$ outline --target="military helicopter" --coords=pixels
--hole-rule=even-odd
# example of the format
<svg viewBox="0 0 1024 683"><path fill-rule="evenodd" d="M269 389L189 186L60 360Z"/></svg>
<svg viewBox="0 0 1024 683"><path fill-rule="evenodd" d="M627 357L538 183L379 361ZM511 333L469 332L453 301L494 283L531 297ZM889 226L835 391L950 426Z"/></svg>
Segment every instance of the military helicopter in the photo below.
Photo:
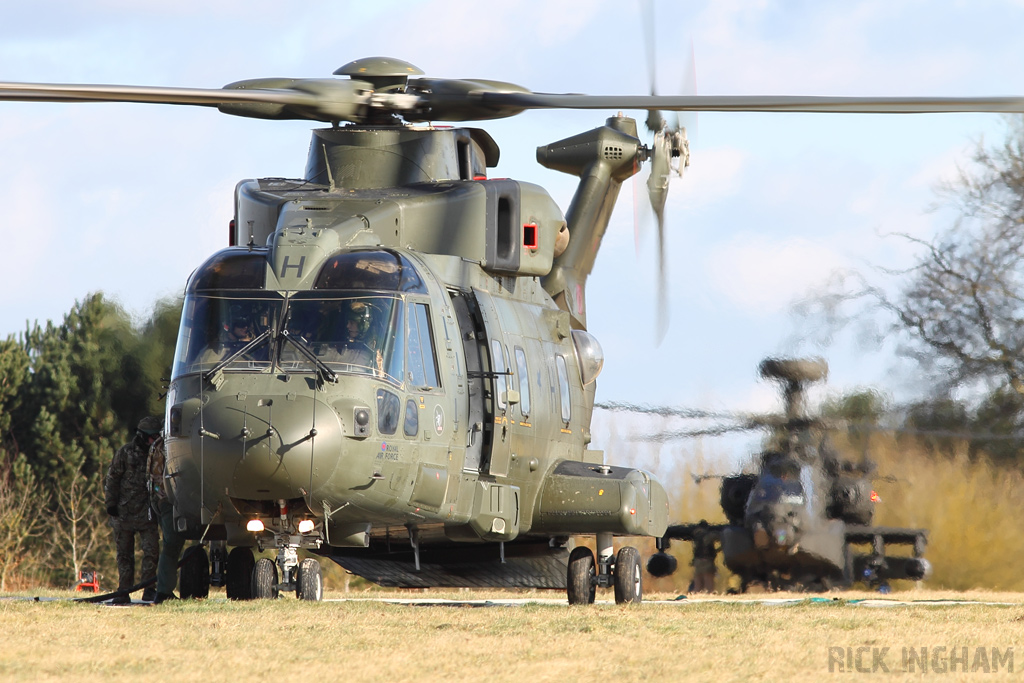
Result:
<svg viewBox="0 0 1024 683"><path fill-rule="evenodd" d="M665 552L673 539L688 541L706 554L710 543L720 543L726 567L740 578L742 592L755 583L774 590L827 590L833 587L847 587L858 581L886 590L889 581L899 579L924 580L931 574L931 566L923 556L927 543L927 530L872 526L876 496L871 486L877 468L865 455L859 462L842 458L830 442L829 430L836 427L827 420L807 415L806 385L826 379L829 366L821 359L766 359L759 366L760 377L782 383L785 408L784 415L748 416L734 429L768 429L770 434L764 450L756 456L757 473L702 477L698 481L721 478L720 503L728 523L715 525L705 523L670 525L662 538L657 541L659 552L650 558L647 569L653 576L667 576L675 571L676 559ZM912 545L911 557L886 555L888 545ZM725 427L699 430L695 433L723 433L735 428ZM867 553L856 553L855 546L870 545Z"/></svg>
<svg viewBox="0 0 1024 683"><path fill-rule="evenodd" d="M622 183L649 161L657 173L649 185L662 236L665 177L689 158L685 133L650 113L653 143L642 144L635 120L620 113L593 130L537 148L538 163L581 178L565 215L543 188L521 181L488 178L500 149L485 130L434 125L504 118L532 109L855 112L1024 111L1024 98L866 98L743 96L596 96L534 93L518 85L491 80L422 78L422 70L398 59L369 58L349 62L328 79L267 78L235 82L219 89L0 83L0 101L137 102L217 107L223 113L262 119L316 121L303 177L248 179L237 184L228 245L198 266L186 285L182 321L166 401L167 480L178 531L210 546L210 557L189 564L182 578L193 596L222 583L231 599L272 598L287 590L306 600L322 599L322 572L314 556L299 561L298 549L332 559L354 573L386 586L483 586L566 588L569 603L593 603L597 587L614 587L616 603L641 600L643 573L636 548L613 549L614 536L664 536L668 518L666 491L650 472L605 464L604 452L590 448L590 427L603 351L587 327L585 288ZM594 535L597 551L570 545L575 535ZM275 549L277 558L255 560L253 550Z"/></svg>

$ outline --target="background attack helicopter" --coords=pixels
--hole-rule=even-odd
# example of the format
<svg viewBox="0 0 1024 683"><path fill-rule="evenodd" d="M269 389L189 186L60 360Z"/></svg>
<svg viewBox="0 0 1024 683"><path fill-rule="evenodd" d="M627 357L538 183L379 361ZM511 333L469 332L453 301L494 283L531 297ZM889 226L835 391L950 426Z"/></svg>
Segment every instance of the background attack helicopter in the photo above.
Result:
<svg viewBox="0 0 1024 683"><path fill-rule="evenodd" d="M891 579L924 580L931 574L931 566L923 556L927 545L927 530L873 526L876 470L865 449L859 462L843 457L832 444L828 433L837 427L836 421L808 415L806 385L826 379L829 366L822 360L765 359L758 368L762 378L781 383L785 412L778 415L753 415L740 418L740 424L653 435L654 440L686 436L716 435L739 430L769 430L762 450L756 457L757 473L694 477L699 480L720 479L720 505L728 521L724 524L672 524L658 543L659 552L650 558L647 569L653 576L667 576L676 570L676 559L665 552L673 539L692 542L696 554L699 546L719 542L726 567L739 577L742 592L755 583L774 590L826 590L834 586L847 587L858 581L885 588ZM887 545L911 545L912 556L887 556ZM606 409L631 409L614 404L597 404ZM870 546L868 553L857 553L856 547Z"/></svg>
<svg viewBox="0 0 1024 683"><path fill-rule="evenodd" d="M385 117L376 121L370 118L364 119L359 109L368 104L378 106L384 114L390 108L394 111L399 111L413 120L424 114L416 109L426 103L430 120L442 120L446 117L488 118L487 108L495 108L505 113L537 106L544 108L551 106L586 106L590 108L606 108L616 102L628 106L632 105L666 109L729 109L776 110L780 106L793 106L799 111L823 109L829 111L839 111L853 105L859 112L863 106L878 108L882 111L906 111L906 107L914 111L934 111L935 106L941 109L949 108L960 109L967 104L963 101L945 101L937 103L929 103L922 100L902 99L898 100L831 100L827 98L789 99L781 104L769 102L770 98L763 98L756 101L749 98L706 98L700 99L666 98L658 100L646 98L597 98L584 103L583 99L576 96L541 95L511 91L486 92L481 95L476 91L495 85L485 82L470 83L469 90L463 85L450 82L429 83L419 94L407 99L402 98L405 93L383 94L379 98L355 91L359 88L347 89L310 81L285 83L276 80L248 84L250 91L246 93L220 91L215 93L194 91L189 92L152 89L121 89L112 96L116 99L151 101L174 101L178 103L204 103L208 104L235 101L260 102L249 107L248 114L263 117L269 112L274 116L279 116L285 109L292 108L292 112L286 112L287 116L298 116L302 118L326 117L332 121L354 116L361 123L385 123ZM563 309L573 317L573 327L582 328L585 324L584 310L582 304L583 281L590 268L589 264L572 272L572 267L563 268L561 273L555 272L556 277L552 288L556 297L561 296ZM22 84L12 84L6 97L12 99L32 100L37 99L78 101L94 97L109 98L105 93L100 97L98 91L87 92L73 88L69 90L39 89ZM296 278L301 278L302 266L288 260L286 253L275 266L275 274L287 276L293 267ZM479 135L475 140L470 134L469 139L464 142L466 148L486 162L485 142L481 144ZM603 202L607 195L599 192L588 197L584 194L585 200L578 205L572 204L583 212L596 209L595 198ZM327 171L333 167L325 152L325 160L321 162L322 168L317 168L315 159L311 165L312 172L318 175L334 175ZM288 187L287 183L275 187L268 184L269 190L284 191L300 189L301 185L311 185L317 178L308 177L297 186ZM224 376L218 376L218 371L227 370L233 360L228 356L222 360L224 367L212 369L206 379L217 381ZM267 85L287 85L286 89L297 90L279 97L280 93L260 92ZM251 224L238 219L236 237L246 239L245 226L251 227L258 222L255 218ZM240 356L261 350L257 348L275 336L271 335L255 340L254 346L243 351ZM246 404L242 426L238 433L245 435L243 441L247 440L249 408ZM269 308L254 311L252 317L269 321L273 316L268 313L263 315ZM297 340L302 338L301 331L297 328L293 330L280 330L280 336L287 342L286 332L294 335ZM317 239L316 225L311 221L303 225L310 231L302 233ZM219 433L208 430L201 426L199 430L209 432L200 434L200 444L204 443L203 438L217 439L213 435ZM984 111L993 105L991 100L969 104ZM249 362L275 362L268 358L272 352L281 353L280 348L266 353L267 359L250 358ZM336 188L345 189L345 184L336 185L329 176L327 185L328 193ZM240 188L240 196L247 191L265 191L263 186L257 188ZM566 287L558 288L557 277L564 274ZM579 267L579 255L565 259L572 264ZM1015 100L1006 100L996 104L1014 106L1020 104ZM315 91L322 86L335 90L327 94ZM331 375L317 366L316 371L330 379ZM443 92L444 88L454 84L455 92ZM274 328L265 327L260 335L265 335ZM316 365L314 359L305 354L310 365ZM257 405L257 408L270 408L270 403ZM377 75L386 78L396 78L395 74ZM202 482L199 487L200 498L204 498ZM231 323L225 314L220 323ZM498 241L506 240L506 247L513 243L499 236ZM463 171L469 170L472 164L464 164ZM255 238L255 231L250 230L247 236ZM463 245L457 248L473 248L473 245ZM209 284L198 278L196 284ZM503 91L507 84L501 84L498 89ZM597 242L592 240L590 244L596 249ZM480 151L472 147L474 143L480 146ZM315 435L310 428L310 437L315 439ZM498 199L500 214L502 197ZM500 398L501 392L495 392L495 397ZM523 247L530 248L529 244L523 242ZM451 110L445 112L445 106L450 106ZM545 230L538 230L542 238ZM225 104L225 109L229 109L232 104ZM496 382L499 377L488 377ZM381 84L385 90L390 84ZM314 468L310 465L310 478ZM572 285L579 285L574 292ZM284 344L279 338L275 343ZM506 397L514 398L514 392ZM288 506L280 506L279 512ZM268 235L271 230L263 228ZM238 217L243 217L241 208ZM294 244L288 246L297 247L302 245ZM541 248L542 244L537 242L537 247ZM302 259L296 251L296 258ZM281 112L274 110L280 106ZM302 347L293 343L301 351ZM436 475L439 481L440 475L437 471ZM242 104L243 109L250 105ZM288 559L281 563L287 565ZM573 250L570 243L569 253ZM570 215L574 210L570 206ZM382 372L378 363L378 372ZM203 446L199 450L203 455ZM319 153L314 149L314 156ZM543 251L548 251L545 244ZM254 199L253 205L259 203ZM313 370L307 370L311 375ZM267 108L266 103L272 104ZM240 206L244 204L240 199Z"/></svg>

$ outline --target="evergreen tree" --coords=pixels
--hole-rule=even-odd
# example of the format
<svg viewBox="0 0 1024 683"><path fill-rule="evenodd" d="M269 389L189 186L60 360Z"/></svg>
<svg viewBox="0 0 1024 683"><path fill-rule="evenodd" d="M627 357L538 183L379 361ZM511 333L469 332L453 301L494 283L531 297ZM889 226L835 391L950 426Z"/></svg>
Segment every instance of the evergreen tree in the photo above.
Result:
<svg viewBox="0 0 1024 683"><path fill-rule="evenodd" d="M20 338L9 338L0 344L0 586L16 571L22 577L31 566L40 570L41 578L66 585L85 564L113 576L112 546L100 495L103 479L113 453L133 436L137 422L146 415L163 413L162 379L169 377L181 302L170 300L158 302L151 317L137 327L122 308L97 293L77 302L61 323L31 324Z"/></svg>

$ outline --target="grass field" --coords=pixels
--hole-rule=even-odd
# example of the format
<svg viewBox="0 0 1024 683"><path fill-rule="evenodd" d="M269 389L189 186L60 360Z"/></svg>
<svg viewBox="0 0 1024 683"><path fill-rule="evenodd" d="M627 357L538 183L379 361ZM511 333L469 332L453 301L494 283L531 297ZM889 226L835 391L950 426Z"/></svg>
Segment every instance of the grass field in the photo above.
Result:
<svg viewBox="0 0 1024 683"><path fill-rule="evenodd" d="M789 605L764 604L765 599L807 597L787 594L750 595L728 603L697 597L665 604L676 594L646 595L644 605L569 607L559 592L497 593L371 591L367 593L328 593L324 603L305 603L288 596L274 602L228 602L217 592L208 600L139 607L111 607L72 603L65 599L33 601L22 596L0 599L0 624L4 637L0 653L0 680L233 680L452 681L703 680L820 680L826 677L904 679L936 675L946 680L997 680L1020 677L1024 669L1024 595L1017 593L911 591L884 596L892 600L937 601L969 600L972 604L935 603L871 608L855 600L882 597L875 593L835 593ZM529 599L511 606L410 605L385 603L379 599ZM904 648L915 655L913 673L906 666ZM610 592L599 591L598 600L611 600ZM68 598L68 593L50 592L47 597Z"/></svg>

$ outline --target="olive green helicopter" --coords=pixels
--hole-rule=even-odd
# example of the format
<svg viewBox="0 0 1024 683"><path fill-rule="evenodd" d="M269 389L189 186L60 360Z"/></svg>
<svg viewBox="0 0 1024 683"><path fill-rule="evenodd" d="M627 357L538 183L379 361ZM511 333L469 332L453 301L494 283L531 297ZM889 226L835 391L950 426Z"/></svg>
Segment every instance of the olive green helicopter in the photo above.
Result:
<svg viewBox="0 0 1024 683"><path fill-rule="evenodd" d="M223 113L260 119L316 121L303 177L248 179L237 184L228 245L200 264L187 283L166 408L167 481L178 531L210 547L182 569L182 591L197 596L220 584L232 599L272 598L287 590L308 601L323 598L320 555L380 585L400 587L471 586L565 588L570 604L593 603L597 588L613 587L616 603L637 602L642 597L642 566L635 547L613 548L614 536L665 536L669 518L666 492L650 472L610 464L591 444L590 427L604 352L587 327L585 288L623 182L650 163L649 193L663 244L667 179L688 165L686 129L666 122L660 111L740 111L906 113L962 111L1024 111L1022 98L852 98L785 96L597 96L535 93L510 83L489 80L424 78L419 68L395 58L368 58L347 63L330 78L269 78L241 81L216 89L0 82L0 100L32 102L136 102L216 107ZM540 165L579 177L578 190L564 214L544 189L528 182L488 177L500 148L485 130L434 124L498 119L534 109L646 110L651 143L642 143L635 120L618 112L595 129L537 148ZM659 255L659 300L664 309L666 268ZM597 553L572 541L579 535L594 536ZM277 552L256 561L253 550Z"/></svg>

